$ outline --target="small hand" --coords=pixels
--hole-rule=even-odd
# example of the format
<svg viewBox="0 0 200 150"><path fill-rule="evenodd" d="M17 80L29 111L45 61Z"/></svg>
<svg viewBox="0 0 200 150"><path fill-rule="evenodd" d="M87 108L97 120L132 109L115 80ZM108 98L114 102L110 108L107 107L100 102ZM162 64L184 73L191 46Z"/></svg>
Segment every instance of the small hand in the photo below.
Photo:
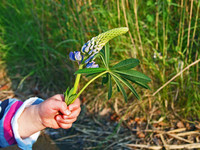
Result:
<svg viewBox="0 0 200 150"><path fill-rule="evenodd" d="M64 101L64 96L60 94L58 94L44 101L43 103L39 104L39 109L38 109L41 122L44 127L48 127L56 129L58 128L62 128L67 129L71 127L73 122L75 122L81 110L80 105L80 100L78 99L75 100L74 103L68 106L66 104Z"/></svg>

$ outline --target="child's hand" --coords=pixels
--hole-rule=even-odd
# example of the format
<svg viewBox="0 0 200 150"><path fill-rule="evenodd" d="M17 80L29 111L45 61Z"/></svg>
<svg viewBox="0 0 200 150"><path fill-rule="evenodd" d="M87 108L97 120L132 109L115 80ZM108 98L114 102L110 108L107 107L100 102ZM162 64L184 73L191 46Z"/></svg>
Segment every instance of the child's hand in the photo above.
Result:
<svg viewBox="0 0 200 150"><path fill-rule="evenodd" d="M56 129L58 128L62 128L67 129L71 127L73 122L75 122L81 110L80 105L80 100L78 99L75 100L74 103L68 106L66 104L64 101L64 96L60 94L61 95L56 95L46 100L40 104L39 105L39 109L38 109L41 122L44 127L48 127Z"/></svg>
<svg viewBox="0 0 200 150"><path fill-rule="evenodd" d="M67 129L71 127L73 122L75 122L81 110L80 105L80 100L78 99L75 100L74 103L68 106L66 104L64 101L64 96L60 94L59 94L52 97L37 105L32 105L26 108L25 109L18 119L18 127L19 125L18 131L21 138L26 138L35 133L47 127L54 128L54 129L61 128Z"/></svg>

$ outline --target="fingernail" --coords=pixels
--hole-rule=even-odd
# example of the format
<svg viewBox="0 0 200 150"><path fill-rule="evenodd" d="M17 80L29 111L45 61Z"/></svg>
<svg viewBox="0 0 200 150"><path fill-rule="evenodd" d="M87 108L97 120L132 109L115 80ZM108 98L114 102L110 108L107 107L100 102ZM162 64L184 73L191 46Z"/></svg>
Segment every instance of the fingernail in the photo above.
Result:
<svg viewBox="0 0 200 150"><path fill-rule="evenodd" d="M59 117L57 117L57 120L60 121L62 119Z"/></svg>
<svg viewBox="0 0 200 150"><path fill-rule="evenodd" d="M70 115L71 113L71 111L67 109L66 111L66 115Z"/></svg>
<svg viewBox="0 0 200 150"><path fill-rule="evenodd" d="M69 110L72 111L73 109L73 107L69 107Z"/></svg>
<svg viewBox="0 0 200 150"><path fill-rule="evenodd" d="M69 117L65 115L64 114L64 119L67 119Z"/></svg>

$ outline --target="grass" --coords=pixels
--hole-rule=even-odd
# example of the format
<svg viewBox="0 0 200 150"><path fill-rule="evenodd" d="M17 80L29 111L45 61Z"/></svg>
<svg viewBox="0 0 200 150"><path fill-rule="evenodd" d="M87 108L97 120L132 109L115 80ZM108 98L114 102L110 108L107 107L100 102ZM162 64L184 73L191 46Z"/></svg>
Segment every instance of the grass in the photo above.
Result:
<svg viewBox="0 0 200 150"><path fill-rule="evenodd" d="M124 59L132 56L140 59L141 63L139 70L150 76L153 80L150 85L152 91L142 91L137 87L144 103L138 102L132 103L133 97L129 97L130 103L118 107L126 107L133 116L144 115L159 103L159 107L162 111L162 115L169 114L171 110L175 111L184 118L188 118L192 121L200 118L200 104L199 63L189 68L154 96L151 95L160 87L190 64L200 58L199 52L200 42L200 26L198 22L200 21L199 13L200 1L196 0L181 0L177 2L169 0L128 1L128 0L107 1L65 0L33 0L29 1L21 0L3 0L0 5L0 48L1 58L7 65L11 78L15 78L16 74L20 74L20 80L23 81L29 76L38 82L45 89L56 90L62 92L70 82L73 77L74 67L67 59L68 53L73 50L80 50L81 46L88 40L102 32L113 28L125 26L129 27L130 32L124 36L116 38L110 42L112 51L113 63L116 63L115 59ZM119 95L116 95L110 102L112 107ZM93 106L92 100L88 97L88 101ZM96 93L90 90L92 93L94 99ZM105 98L101 95L102 99Z"/></svg>

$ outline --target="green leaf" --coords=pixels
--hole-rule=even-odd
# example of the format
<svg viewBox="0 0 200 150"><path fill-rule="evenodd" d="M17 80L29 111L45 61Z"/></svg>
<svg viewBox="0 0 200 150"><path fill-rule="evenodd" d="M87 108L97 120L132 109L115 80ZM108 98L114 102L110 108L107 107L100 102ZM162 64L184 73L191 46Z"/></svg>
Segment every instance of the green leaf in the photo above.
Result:
<svg viewBox="0 0 200 150"><path fill-rule="evenodd" d="M70 96L67 101L65 101L67 105L68 105L72 104L74 99L77 95L78 94L74 94Z"/></svg>
<svg viewBox="0 0 200 150"><path fill-rule="evenodd" d="M96 55L99 55L101 58L105 67L106 67L105 55L103 50L102 50Z"/></svg>
<svg viewBox="0 0 200 150"><path fill-rule="evenodd" d="M127 102L127 95L125 91L125 90L120 82L116 77L112 75L113 78L119 88L119 89L123 95L126 102Z"/></svg>
<svg viewBox="0 0 200 150"><path fill-rule="evenodd" d="M111 98L112 94L112 86L111 75L109 73L108 78L108 100Z"/></svg>
<svg viewBox="0 0 200 150"><path fill-rule="evenodd" d="M102 78L102 85L107 83L108 81L108 72L105 77Z"/></svg>
<svg viewBox="0 0 200 150"><path fill-rule="evenodd" d="M66 93L64 93L67 97L69 93L69 89L71 88L68 87L65 92Z"/></svg>
<svg viewBox="0 0 200 150"><path fill-rule="evenodd" d="M138 81L135 81L135 83L144 88L149 89L151 88L146 84Z"/></svg>
<svg viewBox="0 0 200 150"><path fill-rule="evenodd" d="M73 93L74 87L69 91L68 97L70 97Z"/></svg>
<svg viewBox="0 0 200 150"><path fill-rule="evenodd" d="M109 65L110 53L110 51L109 44L107 43L105 46L105 60L106 66L108 69Z"/></svg>
<svg viewBox="0 0 200 150"><path fill-rule="evenodd" d="M141 82L133 80L132 77L128 76L126 76L126 80L127 79L132 82L137 84L142 87L146 89L150 89L150 87L145 83L147 82Z"/></svg>
<svg viewBox="0 0 200 150"><path fill-rule="evenodd" d="M88 74L99 73L106 70L106 68L87 68L85 69L80 69L74 73L77 74L85 74L83 73Z"/></svg>
<svg viewBox="0 0 200 150"><path fill-rule="evenodd" d="M140 98L133 86L125 79L122 78L116 74L113 75L118 78L121 82L127 86L136 97L137 99L141 99Z"/></svg>
<svg viewBox="0 0 200 150"><path fill-rule="evenodd" d="M139 66L139 62L140 63L138 59L130 58L132 59L127 59L120 62L112 67L111 69L122 70L126 70L136 67L138 64Z"/></svg>
<svg viewBox="0 0 200 150"><path fill-rule="evenodd" d="M93 73L85 75L87 77L92 77L93 75L93 77L99 74L97 73Z"/></svg>
<svg viewBox="0 0 200 150"><path fill-rule="evenodd" d="M151 79L142 73L134 70L113 70L113 72L115 72L126 78L127 76L133 78L131 79L137 81L147 83L151 81Z"/></svg>
<svg viewBox="0 0 200 150"><path fill-rule="evenodd" d="M68 99L69 91L70 88L68 87L66 91L65 90L64 95L65 101Z"/></svg>

